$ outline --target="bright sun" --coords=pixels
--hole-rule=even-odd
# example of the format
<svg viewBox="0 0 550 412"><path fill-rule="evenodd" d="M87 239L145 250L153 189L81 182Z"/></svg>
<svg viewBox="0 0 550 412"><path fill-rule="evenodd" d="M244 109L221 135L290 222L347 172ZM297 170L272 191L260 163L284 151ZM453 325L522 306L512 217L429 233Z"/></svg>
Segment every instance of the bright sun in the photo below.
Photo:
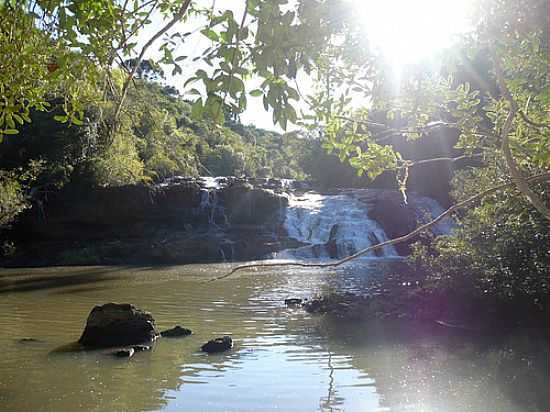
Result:
<svg viewBox="0 0 550 412"><path fill-rule="evenodd" d="M451 45L454 36L467 31L469 11L473 0L352 0L358 11L357 15L364 26L371 44L382 53L393 64L400 66L415 62Z"/></svg>

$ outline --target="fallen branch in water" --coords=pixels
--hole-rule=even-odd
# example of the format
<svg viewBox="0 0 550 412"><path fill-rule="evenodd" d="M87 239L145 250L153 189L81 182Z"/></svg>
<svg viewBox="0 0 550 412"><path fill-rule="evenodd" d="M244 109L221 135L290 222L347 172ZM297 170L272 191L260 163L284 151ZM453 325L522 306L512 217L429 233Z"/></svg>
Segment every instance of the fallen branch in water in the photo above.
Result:
<svg viewBox="0 0 550 412"><path fill-rule="evenodd" d="M253 263L237 266L225 275L208 280L210 282L224 279L231 276L238 271L246 269L273 267L290 267L321 268L328 268L337 267L362 256L372 251L377 250L386 246L390 246L407 241L424 232L450 215L454 212L491 194L503 189L507 189L515 186L515 182L509 182L493 187L460 202L450 207L438 216L429 222L420 226L408 234L377 244L361 250L351 255L334 262L326 263L276 262L268 263ZM526 182L533 183L539 183L550 180L550 172L537 175L525 179Z"/></svg>

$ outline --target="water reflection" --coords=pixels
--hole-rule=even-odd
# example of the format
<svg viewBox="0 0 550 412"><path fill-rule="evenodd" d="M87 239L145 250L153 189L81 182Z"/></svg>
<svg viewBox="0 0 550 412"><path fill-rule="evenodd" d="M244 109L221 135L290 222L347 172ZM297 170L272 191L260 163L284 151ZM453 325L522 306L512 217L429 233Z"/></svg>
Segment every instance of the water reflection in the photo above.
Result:
<svg viewBox="0 0 550 412"><path fill-rule="evenodd" d="M547 344L526 339L503 343L468 340L432 326L386 324L382 322L350 323L309 316L300 310L286 308L282 302L289 296L302 297L325 290L359 290L365 287L369 275L389 269L383 262L361 262L356 266L330 271L296 270L292 269L250 272L223 281L204 283L205 278L219 276L227 267L212 265L161 268L110 268L50 269L0 272L0 285L5 291L0 302L0 344L4 350L0 362L0 409L10 411L153 411L268 411L272 410L297 411L547 411L550 400L546 387L550 381L550 355ZM51 350L78 338L89 310L96 304L109 301L130 302L153 313L161 329L180 324L194 330L194 336L182 339L161 339L150 352L139 353L130 360L113 359L101 351L51 355ZM235 349L226 355L208 355L197 352L200 345L210 338L230 333L235 341ZM18 342L23 337L37 338L45 342ZM49 286L45 288L35 287L38 281Z"/></svg>

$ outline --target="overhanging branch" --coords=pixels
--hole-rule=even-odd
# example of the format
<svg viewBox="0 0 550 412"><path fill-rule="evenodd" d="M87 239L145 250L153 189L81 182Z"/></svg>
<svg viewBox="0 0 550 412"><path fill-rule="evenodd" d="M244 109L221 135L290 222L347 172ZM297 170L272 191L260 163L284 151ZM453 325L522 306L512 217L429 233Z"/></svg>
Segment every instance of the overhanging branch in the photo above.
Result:
<svg viewBox="0 0 550 412"><path fill-rule="evenodd" d="M114 118L116 124L121 112L130 84L134 78L137 71L143 59L146 52L152 44L169 30L184 17L191 2L191 0L186 0L170 21L151 37L143 47L131 71L123 85L121 96L116 107Z"/></svg>
<svg viewBox="0 0 550 412"><path fill-rule="evenodd" d="M359 251L356 253L334 262L326 263L310 263L290 262L254 263L237 266L225 275L208 280L209 282L227 278L239 271L249 269L271 267L293 267L316 268L328 268L337 267L365 255L370 252L389 246L395 245L412 239L418 235L426 231L456 211L480 200L500 190L508 189L516 185L512 182L493 187L462 201L457 203L446 210L434 219L411 232L403 236L392 239L369 247ZM550 172L526 178L525 182L534 183L540 183L550 180Z"/></svg>
<svg viewBox="0 0 550 412"><path fill-rule="evenodd" d="M513 180L518 189L534 208L538 211L548 220L550 220L550 209L546 206L542 200L530 187L526 180L523 176L513 155L510 148L509 135L512 128L514 119L519 110L518 106L506 84L504 73L498 55L493 48L491 52L495 70L498 85L502 94L509 104L510 108L504 124L501 130L502 148L508 169Z"/></svg>

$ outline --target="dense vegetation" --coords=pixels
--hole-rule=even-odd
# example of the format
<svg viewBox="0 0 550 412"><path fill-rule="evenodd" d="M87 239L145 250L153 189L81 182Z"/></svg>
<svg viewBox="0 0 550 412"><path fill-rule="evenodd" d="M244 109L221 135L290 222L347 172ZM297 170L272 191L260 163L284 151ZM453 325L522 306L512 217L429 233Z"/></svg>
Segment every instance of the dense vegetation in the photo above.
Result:
<svg viewBox="0 0 550 412"><path fill-rule="evenodd" d="M539 302L548 293L547 274L550 264L548 188L550 161L550 3L546 0L483 0L476 3L471 22L472 27L453 48L439 54L436 65L424 61L404 66L397 81L383 54L369 46L365 30L346 1L299 0L291 7L286 0L243 0L240 17L231 9L216 10L188 0L144 2L92 1L4 1L0 9L0 82L3 98L0 108L0 126L2 170L0 174L0 224L5 224L27 205L28 195L76 180L103 186L155 181L176 174L198 174L300 177L315 177L328 182L342 170L325 149L371 180L387 170L395 173L405 197L409 172L419 165L386 142L392 135L420 141L440 129L457 133L456 147L477 166L456 177L454 199L459 202L481 195L456 214L462 229L415 255L433 280L472 285L477 292L506 297L522 295ZM282 135L242 126L237 117L246 109L249 97L261 98L265 108L273 111L273 121L284 128L290 123L301 124L308 132ZM178 97L176 89L159 85L164 69L181 75L183 65L193 59L204 61L206 67L185 80L185 99ZM197 56L177 55L196 32L210 43ZM155 12L164 18L149 41L138 48L137 33L149 25ZM310 95L302 97L296 82L301 73L319 80ZM202 25L190 33L175 25L191 18ZM154 61L144 57L158 39L161 57ZM302 98L310 105L308 113L299 114L295 103ZM249 91L247 79L261 79L261 87ZM368 106L358 109L352 102L360 97ZM528 178L540 179L533 185Z"/></svg>

